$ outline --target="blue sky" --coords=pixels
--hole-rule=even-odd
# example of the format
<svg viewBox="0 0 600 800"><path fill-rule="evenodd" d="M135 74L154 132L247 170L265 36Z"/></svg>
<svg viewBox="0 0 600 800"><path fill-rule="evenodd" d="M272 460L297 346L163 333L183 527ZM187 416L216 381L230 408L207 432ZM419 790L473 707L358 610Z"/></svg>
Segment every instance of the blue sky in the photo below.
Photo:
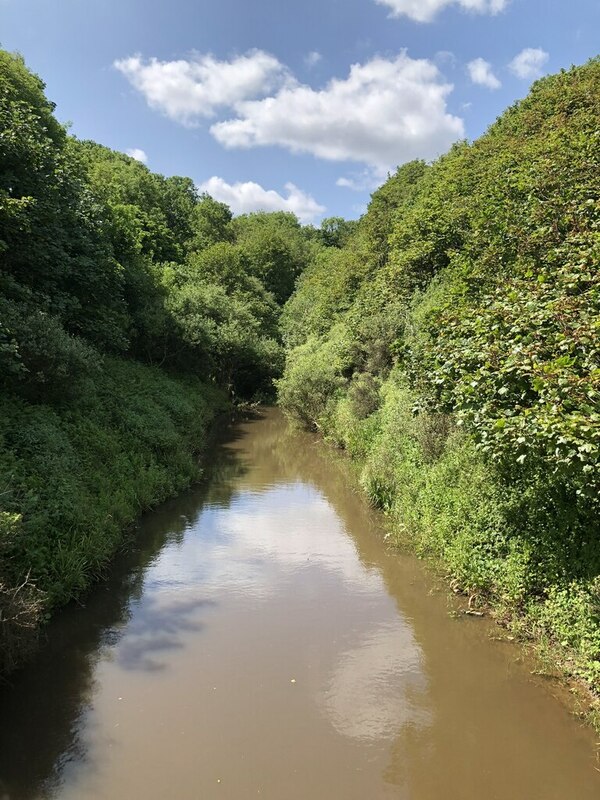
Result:
<svg viewBox="0 0 600 800"><path fill-rule="evenodd" d="M73 133L145 159L150 168L166 175L186 175L239 213L260 208L293 210L305 223L336 214L352 219L364 211L371 191L398 165L417 156L430 160L459 138L476 139L509 104L524 96L535 77L585 62L600 51L600 0L351 0L146 0L0 0L0 45L21 52L29 66L43 78L61 121L71 121Z"/></svg>

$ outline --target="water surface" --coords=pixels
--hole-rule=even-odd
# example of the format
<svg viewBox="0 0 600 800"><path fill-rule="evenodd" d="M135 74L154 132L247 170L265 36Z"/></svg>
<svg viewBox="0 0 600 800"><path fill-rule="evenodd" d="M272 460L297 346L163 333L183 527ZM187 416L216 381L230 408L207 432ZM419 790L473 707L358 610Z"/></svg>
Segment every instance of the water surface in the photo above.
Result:
<svg viewBox="0 0 600 800"><path fill-rule="evenodd" d="M532 672L516 647L490 640L486 621L451 618L446 594L435 590L418 561L386 549L379 518L352 487L346 465L333 458L313 436L292 431L277 411L235 426L216 451L210 481L144 517L135 548L117 562L109 580L94 591L82 606L68 608L51 628L49 642L37 662L0 691L0 791L12 800L164 800L243 800L254 797L283 800L599 800L600 774L592 733L577 722Z"/></svg>

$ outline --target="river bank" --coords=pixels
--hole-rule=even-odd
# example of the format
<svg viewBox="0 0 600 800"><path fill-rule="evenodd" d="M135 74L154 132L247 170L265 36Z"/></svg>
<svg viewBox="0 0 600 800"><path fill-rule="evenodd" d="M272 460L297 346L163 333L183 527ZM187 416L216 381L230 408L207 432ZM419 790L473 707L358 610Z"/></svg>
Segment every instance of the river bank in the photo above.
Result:
<svg viewBox="0 0 600 800"><path fill-rule="evenodd" d="M352 464L356 484L373 505L386 515L386 541L403 552L411 552L426 562L434 574L440 575L446 588L463 599L461 611L494 619L498 634L528 648L535 663L531 666L555 685L568 700L567 705L600 733L600 697L598 690L598 644L600 633L596 600L597 580L575 579L568 569L583 558L578 541L561 542L562 529L549 528L556 509L551 495L542 490L537 496L517 482L511 487L500 482L493 466L452 418L425 412L414 414L416 396L393 374L383 386L381 408L365 419L356 414L351 399L342 395L330 401L329 412L320 418L318 434ZM538 592L537 583L546 579L546 589ZM594 550L597 544L591 535L588 546Z"/></svg>
<svg viewBox="0 0 600 800"><path fill-rule="evenodd" d="M351 239L340 249L307 268L283 311L281 329L287 347L285 368L278 384L278 402L289 414L348 451L362 467L362 483L371 501L389 515L394 538L442 565L451 585L465 593L473 606L490 608L520 636L545 646L554 670L589 687L597 717L600 699L600 365L599 361L600 275L598 271L599 179L598 149L591 146L598 136L600 61L596 59L537 81L525 99L510 107L475 142L461 142L431 164L419 160L402 165L374 194Z"/></svg>
<svg viewBox="0 0 600 800"><path fill-rule="evenodd" d="M157 369L108 357L95 379L70 404L50 406L31 403L11 395L0 397L0 483L3 509L0 515L0 675L10 673L35 651L40 630L54 610L83 595L104 573L108 563L122 544L128 530L143 511L182 491L202 475L201 463L216 417L226 409L225 394L196 379L171 377Z"/></svg>
<svg viewBox="0 0 600 800"><path fill-rule="evenodd" d="M421 562L387 547L381 518L354 489L348 464L332 456L316 436L291 429L277 410L262 410L258 417L235 424L213 454L208 480L142 517L134 549L119 556L108 579L89 594L84 605L71 605L53 621L49 646L1 692L0 777L14 800L87 798L101 800L123 795L158 800L168 792L182 800L203 797L323 798L432 800L441 797L546 800L595 800L600 788L593 734L568 713L510 644L490 640L487 620L451 617L445 592L436 591Z"/></svg>

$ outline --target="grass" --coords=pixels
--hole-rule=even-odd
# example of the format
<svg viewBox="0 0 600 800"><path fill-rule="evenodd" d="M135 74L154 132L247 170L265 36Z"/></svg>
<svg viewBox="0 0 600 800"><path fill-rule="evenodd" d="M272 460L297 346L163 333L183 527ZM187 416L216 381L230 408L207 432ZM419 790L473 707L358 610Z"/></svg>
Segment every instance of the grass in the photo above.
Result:
<svg viewBox="0 0 600 800"><path fill-rule="evenodd" d="M161 371L132 362L106 358L100 378L68 404L51 406L30 403L11 395L0 396L0 642L0 672L8 672L32 650L37 629L54 609L81 595L102 573L130 526L143 511L179 492L202 476L201 460L215 416L225 408L224 394L198 380L169 377Z"/></svg>

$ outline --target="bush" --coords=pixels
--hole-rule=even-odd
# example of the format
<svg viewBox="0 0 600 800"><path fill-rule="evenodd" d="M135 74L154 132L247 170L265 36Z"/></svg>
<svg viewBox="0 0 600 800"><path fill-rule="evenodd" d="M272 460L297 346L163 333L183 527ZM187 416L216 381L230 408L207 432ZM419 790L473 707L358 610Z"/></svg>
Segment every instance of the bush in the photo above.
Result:
<svg viewBox="0 0 600 800"><path fill-rule="evenodd" d="M24 305L0 299L0 308L6 340L10 345L10 361L4 363L8 373L7 387L34 402L44 401L51 403L69 402L77 393L85 391L85 383L99 376L101 364L101 357L98 351L79 337L68 334L57 318L38 310L30 310Z"/></svg>
<svg viewBox="0 0 600 800"><path fill-rule="evenodd" d="M458 587L494 605L499 613L564 645L573 671L599 686L598 579L600 572L600 370L599 175L600 58L537 82L526 99L512 107L476 143L460 143L430 166L407 165L376 192L350 243L305 273L283 314L285 341L292 348L279 387L282 404L363 461L363 483L371 500L391 515L398 540L409 537L418 551L440 560ZM344 359L337 358L340 330L344 331ZM313 337L300 346L303 321Z"/></svg>
<svg viewBox="0 0 600 800"><path fill-rule="evenodd" d="M18 586L10 586L5 583L4 576L0 572L0 675L10 672L34 650L37 643L39 625L43 609L43 596L31 582L27 574ZM10 514L0 511L0 565L3 556L14 544L20 533L21 516L14 514Z"/></svg>
<svg viewBox="0 0 600 800"><path fill-rule="evenodd" d="M47 594L49 606L60 604L77 595L97 576L122 539L124 529L135 520L142 510L185 488L200 475L197 455L205 446L208 428L223 399L221 394L195 380L171 379L158 370L108 357L92 393L80 396L67 407L54 409L12 397L0 398L0 502L7 513L21 515L21 535L8 541L0 558L0 573L10 587L21 584L27 574L37 587Z"/></svg>
<svg viewBox="0 0 600 800"><path fill-rule="evenodd" d="M312 336L307 342L294 350L288 356L284 376L276 382L280 402L285 410L307 425L320 428L327 413L333 407L336 399L347 381L342 374L349 364L349 355L345 329L340 327L333 330L330 339L320 340Z"/></svg>

